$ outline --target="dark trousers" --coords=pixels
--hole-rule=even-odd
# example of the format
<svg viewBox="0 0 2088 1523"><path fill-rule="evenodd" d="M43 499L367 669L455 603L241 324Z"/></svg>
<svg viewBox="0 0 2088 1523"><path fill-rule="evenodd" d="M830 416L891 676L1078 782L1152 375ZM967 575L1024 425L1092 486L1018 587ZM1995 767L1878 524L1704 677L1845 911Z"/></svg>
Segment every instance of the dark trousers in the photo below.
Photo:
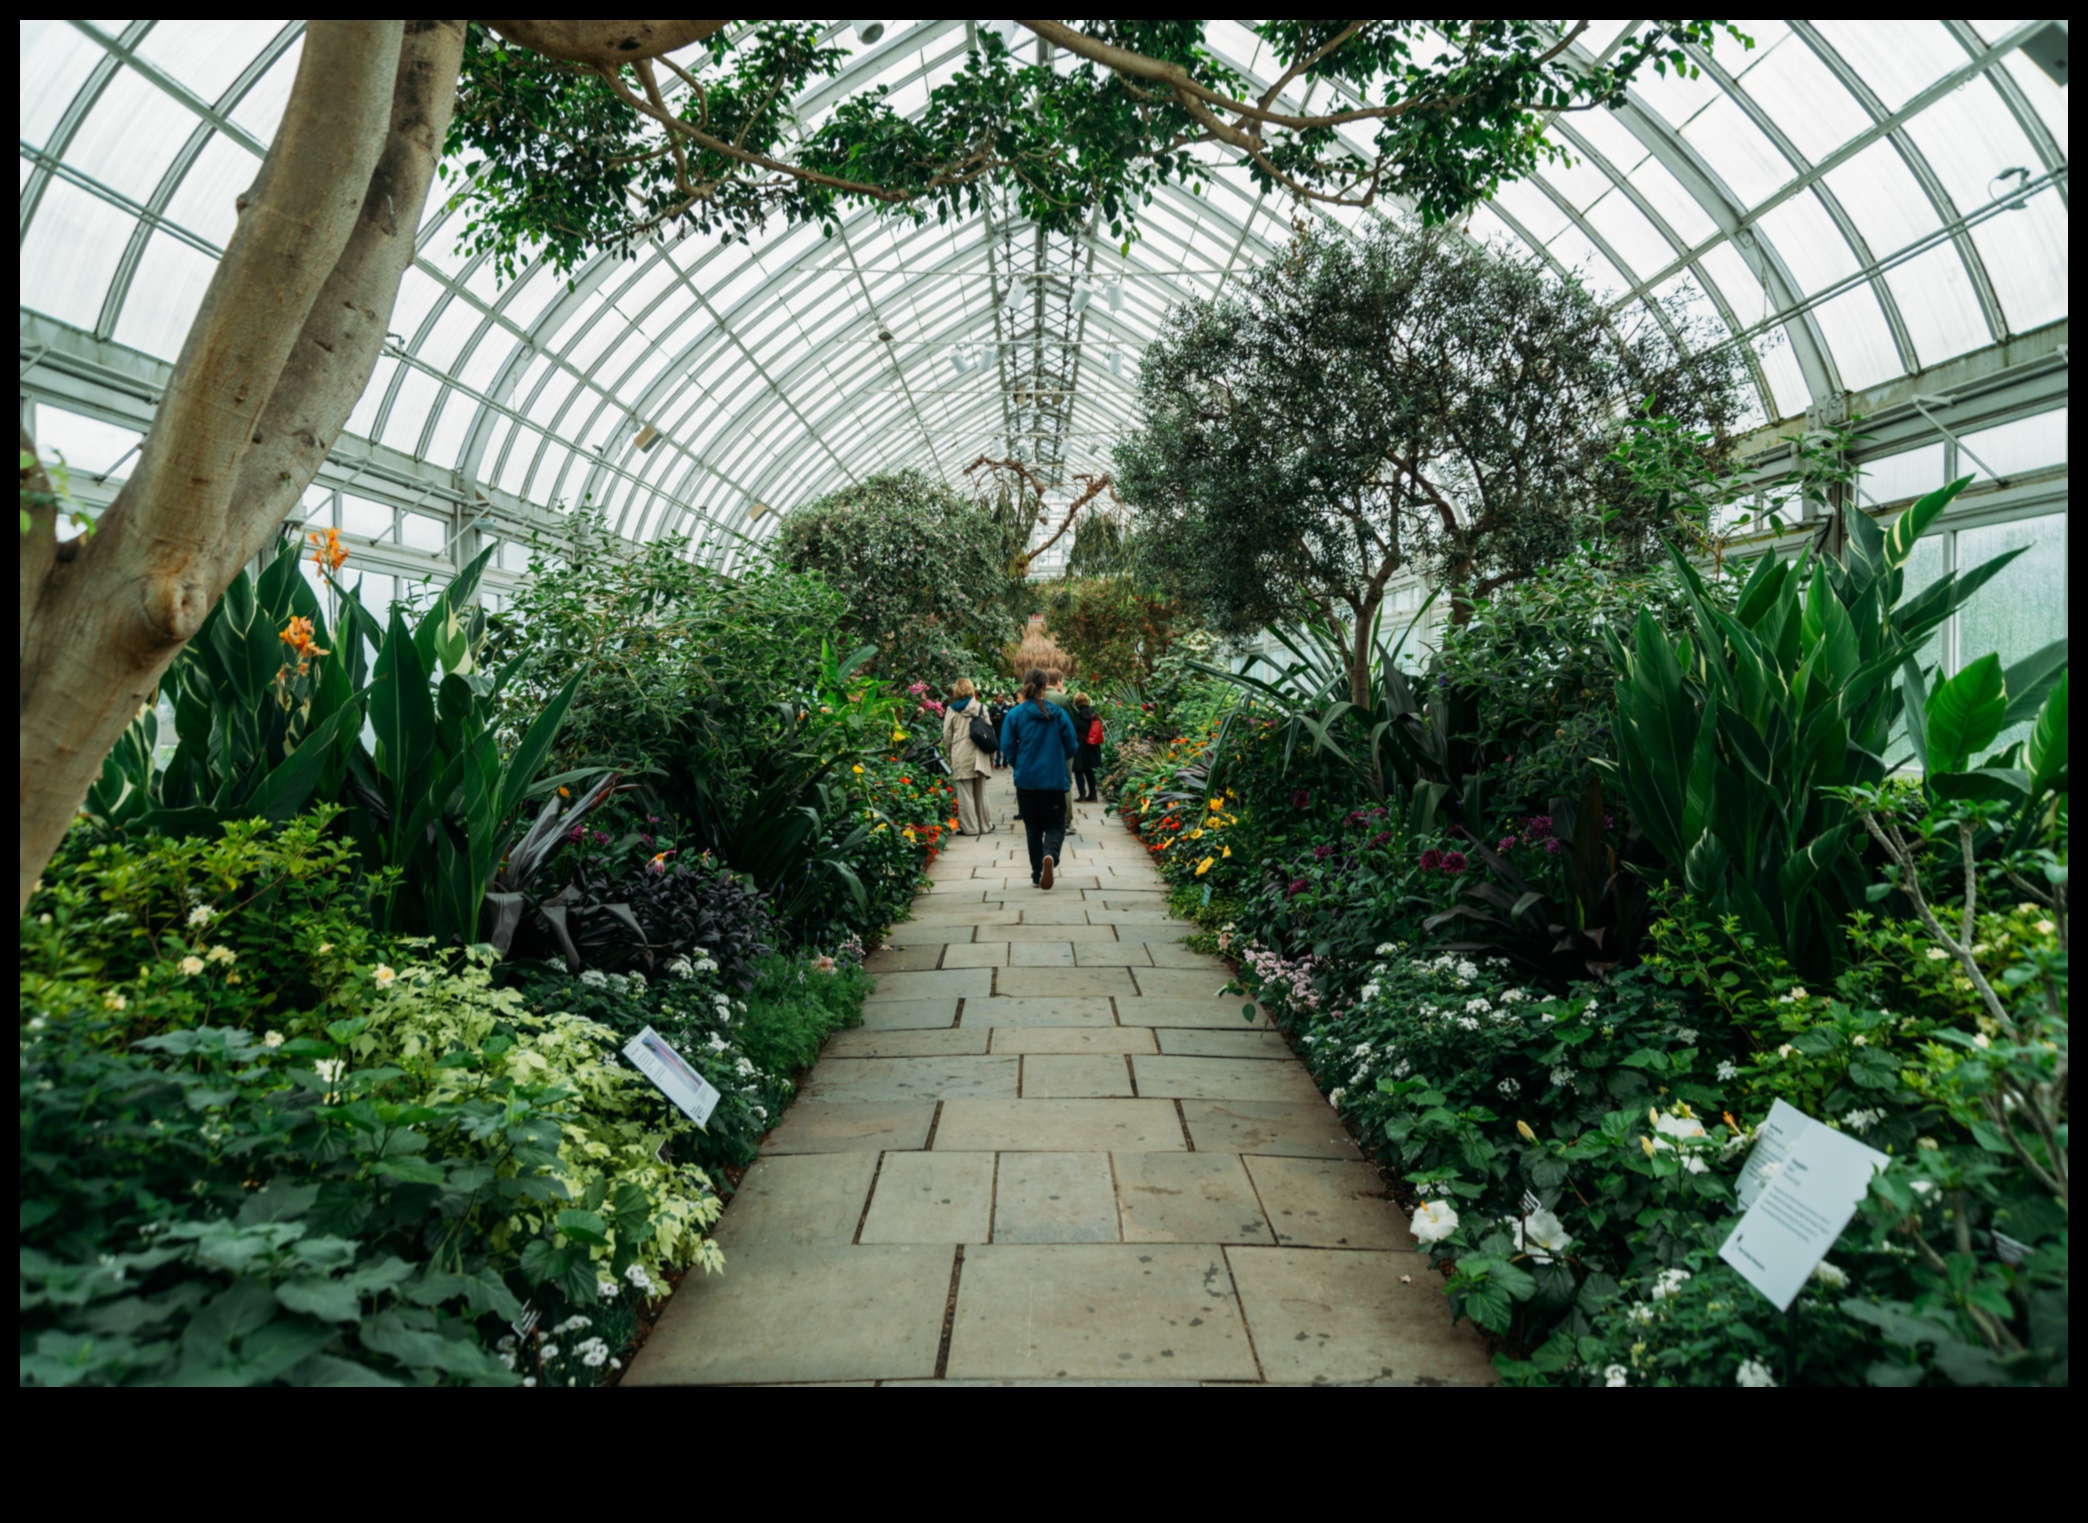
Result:
<svg viewBox="0 0 2088 1523"><path fill-rule="evenodd" d="M1091 801L1098 798L1095 767L1091 764L1084 765L1076 763L1074 777L1081 800Z"/></svg>
<svg viewBox="0 0 2088 1523"><path fill-rule="evenodd" d="M1029 857L1033 879L1040 875L1044 857L1050 856L1056 863L1062 856L1067 807L1067 793L1063 790L1042 790L1017 788L1017 798L1026 833Z"/></svg>

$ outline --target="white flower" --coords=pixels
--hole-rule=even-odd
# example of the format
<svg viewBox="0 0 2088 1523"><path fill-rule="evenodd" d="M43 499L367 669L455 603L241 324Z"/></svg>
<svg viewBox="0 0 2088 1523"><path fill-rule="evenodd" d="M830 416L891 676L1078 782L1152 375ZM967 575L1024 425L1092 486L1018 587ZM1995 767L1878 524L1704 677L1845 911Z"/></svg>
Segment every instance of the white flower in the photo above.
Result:
<svg viewBox="0 0 2088 1523"><path fill-rule="evenodd" d="M756 1105L749 1108L753 1115L759 1120L765 1121L768 1117L768 1113L764 1107Z"/></svg>
<svg viewBox="0 0 2088 1523"><path fill-rule="evenodd" d="M2035 922L2034 929L2040 934L2049 936L2055 934L2056 926L2054 922L2048 919L2041 919Z"/></svg>
<svg viewBox="0 0 2088 1523"><path fill-rule="evenodd" d="M730 1010L731 1002L724 994L717 994L713 996L714 1006L720 1010Z"/></svg>
<svg viewBox="0 0 2088 1523"><path fill-rule="evenodd" d="M1465 1004L1464 1009L1469 1014L1485 1014L1490 1012L1492 1007L1488 1000L1483 997L1476 997Z"/></svg>
<svg viewBox="0 0 2088 1523"><path fill-rule="evenodd" d="M1555 1213L1541 1209L1521 1219L1512 1219L1518 1250L1528 1252L1537 1263L1550 1263L1554 1254L1563 1252L1575 1241L1566 1231Z"/></svg>
<svg viewBox="0 0 2088 1523"><path fill-rule="evenodd" d="M1368 1058L1371 1054L1371 1046L1367 1041L1354 1047L1351 1055L1353 1059L1361 1059Z"/></svg>
<svg viewBox="0 0 2088 1523"><path fill-rule="evenodd" d="M599 1337L592 1337L576 1346L574 1352L588 1368L599 1368L609 1359L609 1351L605 1342Z"/></svg>
<svg viewBox="0 0 2088 1523"><path fill-rule="evenodd" d="M1657 1115L1653 1119L1656 1132L1663 1136L1685 1141L1703 1138L1707 1135L1701 1122L1692 1117L1682 1117L1670 1115Z"/></svg>
<svg viewBox="0 0 2088 1523"><path fill-rule="evenodd" d="M1340 1108L1346 1092L1344 1087L1336 1087L1329 1093L1328 1098L1330 1106L1338 1111Z"/></svg>
<svg viewBox="0 0 2088 1523"><path fill-rule="evenodd" d="M1654 1321L1655 1315L1653 1308L1648 1304L1641 1302L1632 1305L1625 1313L1627 1320L1642 1326L1649 1325Z"/></svg>
<svg viewBox="0 0 2088 1523"><path fill-rule="evenodd" d="M110 990L105 994L103 1002L105 1009L115 1012L121 1012L127 1008L128 1000L123 994L115 990Z"/></svg>
<svg viewBox="0 0 2088 1523"><path fill-rule="evenodd" d="M1695 1028L1677 1028L1676 1036L1684 1045L1693 1045L1698 1041L1699 1033Z"/></svg>
<svg viewBox="0 0 2088 1523"><path fill-rule="evenodd" d="M1506 1098L1511 1099L1518 1098L1520 1091L1520 1082L1510 1077L1499 1082L1496 1087L1498 1092Z"/></svg>
<svg viewBox="0 0 2088 1523"><path fill-rule="evenodd" d="M668 964L665 971L671 976L681 979L686 979L693 976L693 966L686 957L677 957Z"/></svg>
<svg viewBox="0 0 2088 1523"><path fill-rule="evenodd" d="M337 1059L321 1059L314 1062L314 1071L321 1080L329 1084L336 1083L345 1072L345 1060Z"/></svg>
<svg viewBox="0 0 2088 1523"><path fill-rule="evenodd" d="M185 976L196 976L204 971L205 964L201 958L193 955L182 958L178 965L179 972Z"/></svg>
<svg viewBox="0 0 2088 1523"><path fill-rule="evenodd" d="M1931 961L1942 961L1947 960L1949 954L1941 948L1929 948L1926 954L1927 959Z"/></svg>
<svg viewBox="0 0 2088 1523"><path fill-rule="evenodd" d="M1360 991L1359 1000L1365 1003L1376 999L1381 989L1377 982L1373 981L1365 984Z"/></svg>
<svg viewBox="0 0 2088 1523"><path fill-rule="evenodd" d="M641 989L646 987L646 981L642 973L634 970L627 975L629 982L634 986Z"/></svg>
<svg viewBox="0 0 2088 1523"><path fill-rule="evenodd" d="M1976 1033L1973 1038L1974 1046L1983 1049L1988 1049L1991 1045L1989 1037L1984 1033Z"/></svg>
<svg viewBox="0 0 2088 1523"><path fill-rule="evenodd" d="M1469 1016L1459 1017L1457 1024L1464 1030L1473 1031L1480 1029L1480 1023L1476 1018Z"/></svg>
<svg viewBox="0 0 2088 1523"><path fill-rule="evenodd" d="M579 975L580 981L585 985L596 987L602 987L607 985L609 980L606 974L597 969L587 969Z"/></svg>
<svg viewBox="0 0 2088 1523"><path fill-rule="evenodd" d="M1781 1045L1776 1049L1777 1055L1781 1058L1788 1058L1794 1053L1795 1049L1792 1044L1787 1043Z"/></svg>
<svg viewBox="0 0 2088 1523"><path fill-rule="evenodd" d="M728 1050L728 1045L718 1033L711 1033L707 1045L711 1052L721 1054Z"/></svg>
<svg viewBox="0 0 2088 1523"><path fill-rule="evenodd" d="M285 1039L282 1033L276 1030L270 1029L263 1035L262 1042L264 1046L272 1049L281 1047L284 1043Z"/></svg>
<svg viewBox="0 0 2088 1523"><path fill-rule="evenodd" d="M1720 1062L1716 1071L1716 1078L1722 1082L1730 1082L1737 1078L1738 1070L1736 1065L1729 1060Z"/></svg>
<svg viewBox="0 0 2088 1523"><path fill-rule="evenodd" d="M1442 1241L1456 1231L1460 1221L1456 1211L1444 1201L1430 1200L1417 1207L1411 1222L1413 1234L1423 1244Z"/></svg>
<svg viewBox="0 0 2088 1523"><path fill-rule="evenodd" d="M1692 1278L1690 1271L1672 1267L1660 1273L1650 1291L1651 1299L1657 1301L1668 1299L1678 1294L1682 1285Z"/></svg>
<svg viewBox="0 0 2088 1523"><path fill-rule="evenodd" d="M190 911L187 917L187 925L193 928L207 927L216 916L214 908L208 905L198 905Z"/></svg>
<svg viewBox="0 0 2088 1523"><path fill-rule="evenodd" d="M1740 1387L1759 1388L1775 1388L1777 1384L1766 1367L1757 1361L1748 1360L1741 1363L1735 1377L1735 1384Z"/></svg>
<svg viewBox="0 0 2088 1523"><path fill-rule="evenodd" d="M617 1288L613 1282L607 1281L599 1281L597 1287L599 1296L603 1299L614 1298L618 1293Z"/></svg>
<svg viewBox="0 0 2088 1523"><path fill-rule="evenodd" d="M625 1270L625 1278L633 1287L643 1292L650 1293L658 1288L650 1278L642 1264L634 1263Z"/></svg>
<svg viewBox="0 0 2088 1523"><path fill-rule="evenodd" d="M1629 1387L1628 1369L1620 1364L1610 1364L1604 1371L1604 1387Z"/></svg>
<svg viewBox="0 0 2088 1523"><path fill-rule="evenodd" d="M557 1358L561 1351L555 1344L546 1342L541 1345L539 1352L541 1359L547 1361Z"/></svg>
<svg viewBox="0 0 2088 1523"><path fill-rule="evenodd" d="M752 1077L758 1072L757 1068L749 1058L742 1056L736 1060L735 1068L737 1074L741 1077Z"/></svg>
<svg viewBox="0 0 2088 1523"><path fill-rule="evenodd" d="M1575 1087L1576 1072L1569 1066L1562 1066L1553 1068L1550 1074L1550 1083L1555 1087Z"/></svg>
<svg viewBox="0 0 2088 1523"><path fill-rule="evenodd" d="M1849 1281L1847 1274L1838 1266L1824 1259L1812 1270L1812 1278L1831 1289L1839 1290L1847 1288Z"/></svg>
<svg viewBox="0 0 2088 1523"><path fill-rule="evenodd" d="M374 972L373 979L377 987L381 990L390 988L396 980L396 972L387 965L379 964Z"/></svg>
<svg viewBox="0 0 2088 1523"><path fill-rule="evenodd" d="M523 1388L534 1388L537 1384L535 1377L525 1377L522 1381Z"/></svg>
<svg viewBox="0 0 2088 1523"><path fill-rule="evenodd" d="M206 962L227 965L236 961L237 954L227 947L222 945L217 945L210 948L205 955Z"/></svg>
<svg viewBox="0 0 2088 1523"><path fill-rule="evenodd" d="M1842 1124L1845 1128L1861 1132L1867 1131L1882 1118L1882 1112L1874 1109L1852 1109L1841 1118Z"/></svg>
<svg viewBox="0 0 2088 1523"><path fill-rule="evenodd" d="M699 973L712 973L718 971L719 966L716 961L707 956L703 956L695 963L695 971Z"/></svg>
<svg viewBox="0 0 2088 1523"><path fill-rule="evenodd" d="M549 1330L555 1335L562 1335L572 1332L581 1330L591 1326L591 1319L577 1314Z"/></svg>

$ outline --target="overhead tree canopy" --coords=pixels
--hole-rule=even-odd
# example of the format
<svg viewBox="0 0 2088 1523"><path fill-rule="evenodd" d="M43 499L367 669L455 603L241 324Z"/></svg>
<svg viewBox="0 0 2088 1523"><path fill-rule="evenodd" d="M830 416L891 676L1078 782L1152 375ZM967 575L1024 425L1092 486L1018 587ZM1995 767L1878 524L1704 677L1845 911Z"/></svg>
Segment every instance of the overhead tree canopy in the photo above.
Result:
<svg viewBox="0 0 2088 1523"><path fill-rule="evenodd" d="M1117 449L1119 488L1137 512L1138 537L1152 563L1232 634L1307 615L1349 631L1354 690L1364 691L1371 625L1393 577L1408 568L1442 580L1465 602L1528 573L1599 529L1623 559L1653 552L1668 510L1611 457L1626 419L1648 408L1704 434L1697 446L1716 455L1741 407L1741 356L1694 331L1678 305L1661 323L1622 324L1576 282L1476 249L1442 231L1412 234L1387 226L1353 240L1301 228L1291 250L1216 299L1179 308L1142 362L1138 424Z"/></svg>

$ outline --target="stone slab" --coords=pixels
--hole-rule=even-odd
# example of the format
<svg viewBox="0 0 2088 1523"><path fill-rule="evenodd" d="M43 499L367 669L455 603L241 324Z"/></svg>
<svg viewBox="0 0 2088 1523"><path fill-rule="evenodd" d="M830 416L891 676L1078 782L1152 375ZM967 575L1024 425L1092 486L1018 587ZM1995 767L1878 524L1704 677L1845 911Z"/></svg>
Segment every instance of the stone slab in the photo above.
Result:
<svg viewBox="0 0 2088 1523"><path fill-rule="evenodd" d="M1231 977L1230 970L1144 968L1135 973L1139 991L1143 997L1173 999L1233 998L1220 992Z"/></svg>
<svg viewBox="0 0 2088 1523"><path fill-rule="evenodd" d="M1000 1027L992 1030L990 1050L995 1054L1042 1054L1149 1053L1157 1051L1151 1028L1110 1027Z"/></svg>
<svg viewBox="0 0 2088 1523"><path fill-rule="evenodd" d="M1008 961L1009 945L1006 941L992 940L943 948L941 967L945 969L966 969L997 968Z"/></svg>
<svg viewBox="0 0 2088 1523"><path fill-rule="evenodd" d="M971 923L925 923L910 921L892 927L887 946L910 949L921 946L969 942L973 940Z"/></svg>
<svg viewBox="0 0 2088 1523"><path fill-rule="evenodd" d="M868 1058L833 1057L822 1060L813 1070L802 1093L805 1100L857 1103L871 1103L958 1098L1016 1098L1019 1059L987 1056L924 1056L920 1057Z"/></svg>
<svg viewBox="0 0 2088 1523"><path fill-rule="evenodd" d="M1122 1055L1109 1053L1081 1055L1070 1054L1026 1056L1023 1060L1021 1095L1025 1098L1131 1098L1134 1094L1130 1072Z"/></svg>
<svg viewBox="0 0 2088 1523"><path fill-rule="evenodd" d="M1100 997L1078 998L1001 998L967 1001L964 1018L966 1027L1113 1026L1116 1020L1111 1000Z"/></svg>
<svg viewBox="0 0 2088 1523"><path fill-rule="evenodd" d="M962 1100L945 1102L934 1142L937 1151L1187 1151L1174 1102L1159 1100L1027 1099L1014 1101Z"/></svg>
<svg viewBox="0 0 2088 1523"><path fill-rule="evenodd" d="M984 998L992 992L992 974L991 969L972 968L968 969L892 973L878 977L876 990L869 996L869 1002L888 1002L894 1000Z"/></svg>
<svg viewBox="0 0 2088 1523"><path fill-rule="evenodd" d="M893 1153L885 1156L858 1242L865 1244L910 1243L985 1243L991 1235L994 1191L994 1157L983 1153Z"/></svg>
<svg viewBox="0 0 2088 1523"><path fill-rule="evenodd" d="M877 1031L947 1028L957 1023L959 1000L952 998L866 1002L860 1030Z"/></svg>
<svg viewBox="0 0 2088 1523"><path fill-rule="evenodd" d="M1242 1010L1252 1004L1243 995L1190 1000L1146 997L1117 1001L1118 1018L1121 1024L1160 1027L1199 1028L1244 1031L1269 1025L1266 1016L1258 1012L1253 1022L1243 1017Z"/></svg>
<svg viewBox="0 0 2088 1523"><path fill-rule="evenodd" d="M936 941L912 946L885 946L864 961L864 969L874 975L903 971L924 971L939 967L945 945Z"/></svg>
<svg viewBox="0 0 2088 1523"><path fill-rule="evenodd" d="M790 1108L781 1124L763 1143L764 1153L829 1153L923 1149L935 1114L935 1102L849 1103L801 1099ZM969 1104L1005 1103L974 1101Z"/></svg>
<svg viewBox="0 0 2088 1523"><path fill-rule="evenodd" d="M1275 1240L1249 1176L1237 1154L1174 1153L1119 1154L1115 1160L1120 1218L1126 1242L1274 1244Z"/></svg>
<svg viewBox="0 0 2088 1523"><path fill-rule="evenodd" d="M1132 1059L1139 1093L1143 1096L1194 1099L1282 1101L1300 1104L1325 1103L1303 1066L1218 1057L1176 1056L1161 1055Z"/></svg>
<svg viewBox="0 0 2088 1523"><path fill-rule="evenodd" d="M990 1032L982 1029L867 1030L859 1028L837 1033L828 1039L822 1051L822 1058L879 1058L968 1055L984 1055L988 1050Z"/></svg>
<svg viewBox="0 0 2088 1523"><path fill-rule="evenodd" d="M997 895L995 902L964 905L947 904L917 909L915 916L903 926L910 931L918 927L950 926L955 927L1010 925L1020 922L1022 910L999 903Z"/></svg>
<svg viewBox="0 0 2088 1523"><path fill-rule="evenodd" d="M1164 908L1124 910L1095 906L1087 911L1089 923L1113 925L1123 928L1149 928L1183 924L1166 913ZM1126 939L1145 939L1144 933L1126 936Z"/></svg>
<svg viewBox="0 0 2088 1523"><path fill-rule="evenodd" d="M778 1245L741 1249L721 1274L692 1273L684 1279L622 1381L626 1385L797 1383L930 1377L935 1372L955 1250L951 1245L809 1246Z"/></svg>
<svg viewBox="0 0 2088 1523"><path fill-rule="evenodd" d="M1051 903L1047 895L1040 892L1036 901L1026 901L1021 911L1023 924L1028 926L1047 925L1081 925L1089 923L1087 910L1076 900L1069 904Z"/></svg>
<svg viewBox="0 0 2088 1523"><path fill-rule="evenodd" d="M1216 975L1221 984L1232 976L1232 969L1224 960L1207 954L1194 951L1182 943L1146 940L1137 943L1147 954L1150 963L1154 968L1199 972Z"/></svg>
<svg viewBox="0 0 2088 1523"><path fill-rule="evenodd" d="M1151 960L1144 945L1139 943L1122 943L1083 942L1070 944L1074 964L1084 967L1116 967L1149 966Z"/></svg>
<svg viewBox="0 0 2088 1523"><path fill-rule="evenodd" d="M1251 1157L1245 1161L1281 1246L1410 1252L1417 1248L1403 1215L1386 1197L1386 1187L1378 1171L1367 1162L1287 1157Z"/></svg>
<svg viewBox="0 0 2088 1523"><path fill-rule="evenodd" d="M1012 967L996 970L995 992L1006 997L1132 997L1139 993L1127 968L1028 968Z"/></svg>
<svg viewBox="0 0 2088 1523"><path fill-rule="evenodd" d="M1082 921L1054 924L1029 923L996 929L993 934L997 940L1004 935L1010 942L1089 943L1114 943L1118 939L1113 927L1087 925Z"/></svg>
<svg viewBox="0 0 2088 1523"><path fill-rule="evenodd" d="M1061 1243L1117 1243L1119 1238L1116 1197L1109 1155L1089 1152L1009 1152L1000 1154L993 1198L993 1241L999 1243L1057 1244Z"/></svg>
<svg viewBox="0 0 2088 1523"><path fill-rule="evenodd" d="M1453 1326L1441 1279L1412 1254L1276 1247L1225 1249L1266 1378L1273 1383L1358 1383L1370 1381L1423 1385L1488 1385L1495 1379L1483 1338L1468 1321Z"/></svg>
<svg viewBox="0 0 2088 1523"><path fill-rule="evenodd" d="M1067 941L1041 941L1011 944L1008 949L1007 966L1015 968L1071 968L1075 966L1075 944ZM1104 951L1115 951L1114 947L1096 943Z"/></svg>
<svg viewBox="0 0 2088 1523"><path fill-rule="evenodd" d="M1219 1249L1170 1245L991 1245L968 1249L959 1288L947 1373L951 1378L1178 1379L1254 1380L1259 1376Z"/></svg>
<svg viewBox="0 0 2088 1523"><path fill-rule="evenodd" d="M1269 1029L1245 1027L1243 1022L1242 1029L1161 1029L1156 1032L1160 1052L1172 1055L1294 1061L1293 1054L1281 1034Z"/></svg>
<svg viewBox="0 0 2088 1523"><path fill-rule="evenodd" d="M1333 1109L1323 1103L1312 1104L1235 1100L1181 1100L1182 1115L1198 1152L1253 1154L1298 1157L1348 1159L1361 1157Z"/></svg>
<svg viewBox="0 0 2088 1523"><path fill-rule="evenodd" d="M769 1152L755 1161L722 1214L714 1235L722 1248L779 1244L842 1246L852 1242L879 1163L876 1151L865 1151L838 1155L782 1155Z"/></svg>

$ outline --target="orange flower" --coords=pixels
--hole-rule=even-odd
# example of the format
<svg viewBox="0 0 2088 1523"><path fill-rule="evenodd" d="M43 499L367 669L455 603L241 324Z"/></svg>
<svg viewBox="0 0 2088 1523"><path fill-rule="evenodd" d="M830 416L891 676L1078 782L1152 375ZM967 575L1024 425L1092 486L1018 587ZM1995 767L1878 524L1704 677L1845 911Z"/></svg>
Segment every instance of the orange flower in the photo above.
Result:
<svg viewBox="0 0 2088 1523"><path fill-rule="evenodd" d="M293 616L279 635L279 639L288 646L298 659L301 670L313 656L329 654L328 650L316 646L314 625L312 619L302 616Z"/></svg>
<svg viewBox="0 0 2088 1523"><path fill-rule="evenodd" d="M314 548L313 563L328 574L337 573L349 557L349 553L340 541L338 529L329 527L322 533L315 531L308 534L308 540Z"/></svg>

